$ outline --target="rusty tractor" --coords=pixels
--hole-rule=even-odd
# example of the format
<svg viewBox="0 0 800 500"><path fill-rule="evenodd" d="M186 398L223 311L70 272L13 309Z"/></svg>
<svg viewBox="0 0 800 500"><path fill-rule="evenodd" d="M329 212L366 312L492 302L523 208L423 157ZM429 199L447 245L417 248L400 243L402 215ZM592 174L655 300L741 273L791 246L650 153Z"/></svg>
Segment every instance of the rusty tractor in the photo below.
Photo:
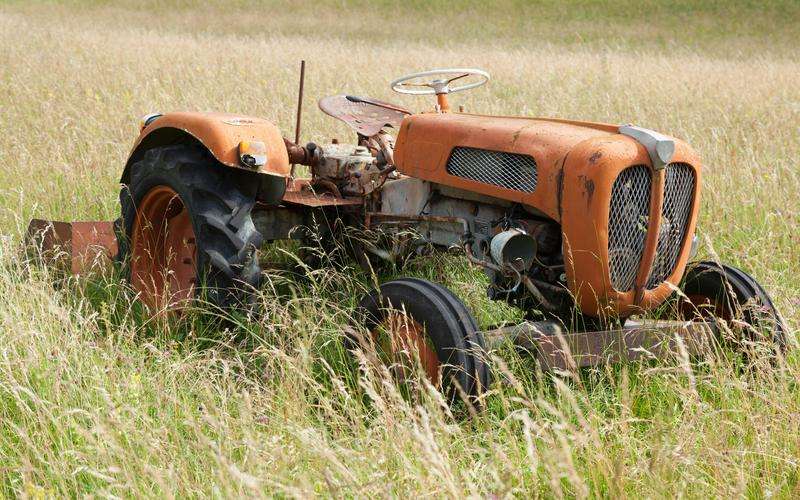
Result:
<svg viewBox="0 0 800 500"><path fill-rule="evenodd" d="M450 110L448 95L488 83L489 73L476 69L441 69L407 75L390 83L395 92L437 98L432 111L418 113L374 99L342 94L319 100L321 111L348 124L355 132L355 143L299 144L302 71L295 141L284 138L277 127L266 119L228 114L181 112L147 115L121 174L120 217L116 222L31 222L29 237L47 251L58 247L73 272L81 272L98 248L122 263L131 286L148 309L179 308L199 295L222 309L248 307L263 277L257 253L264 243L290 239L334 244L350 237L333 223L380 236L349 241L347 247L362 266L381 261L399 262L422 249L458 249L471 264L486 271L489 297L521 308L529 319L520 324L480 331L472 314L455 294L442 285L411 277L387 282L360 300L356 316L385 361L405 367L412 356L432 382L451 394L478 395L488 384L489 374L484 351L507 339L536 356L544 369L568 369L667 353L679 343L693 353L724 324L738 325L743 337L761 336L782 350L788 329L765 290L743 270L713 262L689 262L693 255L702 181L702 161L687 143L643 127L556 119L472 114ZM669 310L658 320L637 320L656 310ZM310 176L296 176L296 166L306 166Z"/></svg>

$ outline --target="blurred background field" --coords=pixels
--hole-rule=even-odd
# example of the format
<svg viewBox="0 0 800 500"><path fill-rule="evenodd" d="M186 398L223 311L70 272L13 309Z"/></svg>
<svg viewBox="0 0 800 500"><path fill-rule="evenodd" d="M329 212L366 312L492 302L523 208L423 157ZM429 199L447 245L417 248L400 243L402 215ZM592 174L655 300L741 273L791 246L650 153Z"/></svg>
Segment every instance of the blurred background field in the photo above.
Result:
<svg viewBox="0 0 800 500"><path fill-rule="evenodd" d="M319 273L304 281L274 274L263 291L264 317L224 331L192 317L178 325L142 319L115 280L51 282L53 277L22 259L17 247L28 218L112 219L118 216L118 179L142 115L155 111L216 109L273 119L288 137L293 131L299 59L309 61L302 140L350 139L349 129L318 111L315 99L342 91L397 102L417 111L431 107L431 101L392 94L387 82L402 74L435 67L474 66L491 72L488 86L452 97L471 112L559 117L643 125L687 140L706 162L700 231L704 253L745 268L765 284L795 331L800 323L800 207L800 43L799 2L690 1L445 2L192 2L5 2L0 7L0 397L0 492L9 496L61 496L88 493L103 496L419 495L622 496L797 496L800 400L796 386L800 366L795 355L769 373L740 374L715 356L692 366L678 359L664 366L632 365L555 381L507 353L501 353L516 384L495 387L486 413L470 421L451 416L431 393L405 400L377 374L361 374L341 351L340 332L355 299L374 279L356 270ZM485 327L515 313L485 299L479 274L457 258L444 257L413 264L407 272L443 281L462 296Z"/></svg>

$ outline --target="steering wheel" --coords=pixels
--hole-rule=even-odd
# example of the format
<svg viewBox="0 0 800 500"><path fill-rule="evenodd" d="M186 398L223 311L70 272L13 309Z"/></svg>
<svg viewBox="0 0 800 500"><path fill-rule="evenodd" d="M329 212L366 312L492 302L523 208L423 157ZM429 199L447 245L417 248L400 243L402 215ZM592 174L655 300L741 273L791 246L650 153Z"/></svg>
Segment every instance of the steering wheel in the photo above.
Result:
<svg viewBox="0 0 800 500"><path fill-rule="evenodd" d="M390 86L395 92L412 95L437 95L441 112L449 109L446 94L472 89L485 84L489 81L490 75L485 71L473 68L448 68L446 69L438 69L405 75L391 82ZM477 80L452 86L452 82L469 77L477 77Z"/></svg>

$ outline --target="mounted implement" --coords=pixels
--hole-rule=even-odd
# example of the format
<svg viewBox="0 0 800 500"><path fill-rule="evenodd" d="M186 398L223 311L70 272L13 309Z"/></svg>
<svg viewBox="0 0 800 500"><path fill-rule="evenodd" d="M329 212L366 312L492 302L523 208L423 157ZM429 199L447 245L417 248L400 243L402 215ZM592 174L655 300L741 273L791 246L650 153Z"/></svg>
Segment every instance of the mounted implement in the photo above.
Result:
<svg viewBox="0 0 800 500"><path fill-rule="evenodd" d="M116 241L108 237L110 225L102 226L95 242L126 265L131 285L151 309L180 307L200 294L219 308L249 307L263 275L256 255L263 244L286 239L345 243L362 265L379 260L401 262L421 247L440 249L460 248L469 262L484 269L489 279L488 295L523 309L529 319L524 324L481 332L468 309L450 290L429 281L409 278L386 283L360 301L351 345L376 347L395 368L418 360L430 379L455 394L477 395L489 382L484 350L499 339L511 338L520 347L536 353L545 368L571 368L665 352L677 342L692 353L716 332L720 316L731 324L748 323L751 336L761 335L783 348L786 327L764 289L739 269L708 263L691 264L702 181L701 160L687 143L642 127L541 118L489 116L450 111L449 94L487 83L489 74L475 69L446 69L408 75L391 83L401 93L436 95L434 111L417 113L375 99L345 95L326 96L319 103L322 111L348 124L356 134L355 144L300 144L284 138L266 119L203 112L147 115L121 177L121 216L116 225ZM31 226L31 237L49 248L59 244L77 253L92 246L71 244L60 222L51 226L58 238L48 237L48 226L40 221ZM645 322L631 319L659 308L672 310L667 321ZM314 223L337 220L368 235L353 241L341 228ZM292 165L308 166L309 178L294 178ZM682 285L687 292L669 308L662 307Z"/></svg>

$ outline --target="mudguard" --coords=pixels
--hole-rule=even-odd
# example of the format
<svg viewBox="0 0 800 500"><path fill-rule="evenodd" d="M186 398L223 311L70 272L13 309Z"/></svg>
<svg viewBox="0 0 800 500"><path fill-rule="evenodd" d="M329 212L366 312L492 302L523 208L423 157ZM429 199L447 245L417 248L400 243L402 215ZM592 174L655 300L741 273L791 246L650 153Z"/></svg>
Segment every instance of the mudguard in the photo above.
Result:
<svg viewBox="0 0 800 500"><path fill-rule="evenodd" d="M284 178L290 174L290 167L288 154L281 134L277 126L264 119L233 114L192 112L175 112L149 118L148 123L143 127L128 158L121 180L122 184L128 184L131 165L141 158L145 151L151 148L182 142L193 141L201 143L223 165L256 173ZM265 150L258 153L266 153L266 158L256 166L249 166L241 161L239 147L244 142L252 147L252 143L263 143Z"/></svg>

